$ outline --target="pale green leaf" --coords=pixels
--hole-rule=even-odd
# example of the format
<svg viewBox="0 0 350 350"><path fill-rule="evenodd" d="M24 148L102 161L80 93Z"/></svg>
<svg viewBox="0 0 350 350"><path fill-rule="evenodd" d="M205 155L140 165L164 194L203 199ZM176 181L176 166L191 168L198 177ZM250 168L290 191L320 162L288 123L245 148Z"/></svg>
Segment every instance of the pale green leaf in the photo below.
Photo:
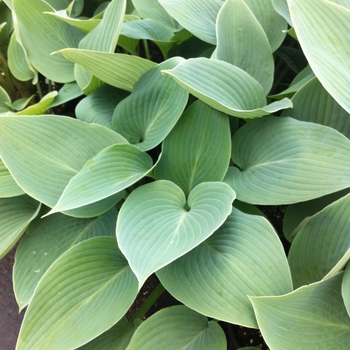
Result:
<svg viewBox="0 0 350 350"><path fill-rule="evenodd" d="M62 86L58 92L58 94L55 98L53 102L51 103L50 108L58 106L77 98L83 95L83 93L80 88L76 82L72 82L74 83L68 83Z"/></svg>
<svg viewBox="0 0 350 350"><path fill-rule="evenodd" d="M238 199L248 203L270 205L290 204L315 198L350 187L350 175L349 171L350 155L350 141L343 135L331 128L313 123L299 121L288 117L267 117L249 122L237 131L232 138L232 159L236 166L229 169L225 179L236 191Z"/></svg>
<svg viewBox="0 0 350 350"><path fill-rule="evenodd" d="M259 327L266 342L270 349L286 350L305 349L328 349L347 350L350 342L350 319L345 308L341 294L341 284L343 275L342 273L330 279L299 288L293 292L283 296L261 297L250 297L255 311Z"/></svg>
<svg viewBox="0 0 350 350"><path fill-rule="evenodd" d="M329 205L313 216L302 226L294 240L290 249L288 258L291 269L294 286L298 287L302 285L312 283L320 280L326 276L338 262L347 252L350 247L350 234L349 230L350 220L350 193L342 198Z"/></svg>
<svg viewBox="0 0 350 350"><path fill-rule="evenodd" d="M149 275L170 263L194 248L211 235L225 220L232 210L231 202L235 199L235 193L226 184L218 182L211 182L201 183L192 190L188 197L187 201L184 193L179 187L170 181L161 180L140 187L133 191L125 201L120 211L117 223L117 237L120 248L128 260L131 267L138 279L140 288Z"/></svg>
<svg viewBox="0 0 350 350"><path fill-rule="evenodd" d="M182 188L187 195L194 187L202 182L211 181L222 181L226 173L230 158L231 143L230 136L230 130L227 115L223 114L200 101L197 101L188 108L174 128L163 143L162 150L162 156L154 171L154 175L156 179L164 179L172 181Z"/></svg>
<svg viewBox="0 0 350 350"><path fill-rule="evenodd" d="M27 195L24 195L11 198L1 198L0 201L0 259L4 257L13 247L24 233L27 226L35 217L38 213L40 208L40 203L39 203Z"/></svg>
<svg viewBox="0 0 350 350"><path fill-rule="evenodd" d="M52 103L58 94L58 92L56 91L52 91L47 94L37 103L28 107L21 111L16 113L18 115L24 115L28 116L33 115L40 115L45 113L50 107Z"/></svg>
<svg viewBox="0 0 350 350"><path fill-rule="evenodd" d="M131 143L136 145L144 151L150 150L162 142L177 122L186 106L188 99L188 93L177 84L170 76L161 74L163 69L171 69L183 61L181 57L174 57L162 63L145 73L135 85L131 95L126 98L118 104L114 112L112 123L113 129L122 135Z"/></svg>
<svg viewBox="0 0 350 350"><path fill-rule="evenodd" d="M23 190L19 187L8 170L0 158L0 198L4 198L13 197L24 194Z"/></svg>
<svg viewBox="0 0 350 350"><path fill-rule="evenodd" d="M130 94L124 90L118 89L106 84L104 85L87 96L78 103L75 110L76 117L80 120L89 123L96 123L112 129L112 119L115 108L120 101L127 97Z"/></svg>
<svg viewBox="0 0 350 350"><path fill-rule="evenodd" d="M345 270L344 277L343 276L342 290L341 288L342 295L346 309L350 318L350 264L348 264Z"/></svg>
<svg viewBox="0 0 350 350"><path fill-rule="evenodd" d="M272 0L273 5L277 12L286 19L286 20L292 27L292 19L291 21L288 5L287 0Z"/></svg>
<svg viewBox="0 0 350 350"><path fill-rule="evenodd" d="M193 250L156 273L164 286L175 298L194 310L204 315L231 323L253 328L258 328L252 306L247 296L281 295L292 291L292 283L287 260L280 240L272 227L266 219L260 216L250 215L233 208L232 212L222 226L210 237Z"/></svg>
<svg viewBox="0 0 350 350"><path fill-rule="evenodd" d="M38 284L24 318L17 344L17 350L48 349L52 350L73 349L82 345L93 339L111 327L123 317L137 295L137 281L120 251L114 237L95 237L82 242L72 247L53 263Z"/></svg>
<svg viewBox="0 0 350 350"><path fill-rule="evenodd" d="M274 68L274 64L271 46L265 33L262 27L246 3L242 0L226 0L219 12L217 20L216 30L217 40L216 59L225 61L242 69L248 73L261 84L266 95L270 91L273 82Z"/></svg>
<svg viewBox="0 0 350 350"><path fill-rule="evenodd" d="M29 97L20 98L16 100L12 103L10 105L15 111L19 111L23 109L27 106L34 101L36 96L34 95L32 95Z"/></svg>
<svg viewBox="0 0 350 350"><path fill-rule="evenodd" d="M104 149L94 157L87 161L80 171L70 180L58 201L49 213L61 212L85 206L111 196L130 186L145 176L152 170L153 164L152 158L146 153L142 151L136 146L128 144L121 144L117 145L113 145Z"/></svg>
<svg viewBox="0 0 350 350"><path fill-rule="evenodd" d="M7 104L11 103L11 100L8 94L5 89L1 86L0 87L0 113L7 113L7 112L12 110L10 106Z"/></svg>
<svg viewBox="0 0 350 350"><path fill-rule="evenodd" d="M278 101L266 106L265 94L261 85L252 77L248 73L233 65L223 61L213 59L199 58L194 59L190 59L181 63L176 67L171 70L164 70L163 72L172 76L182 87L193 95L214 108L222 112L236 117L247 118L257 118L277 111L283 109L292 107L290 100L286 99Z"/></svg>
<svg viewBox="0 0 350 350"><path fill-rule="evenodd" d="M41 202L51 207L55 205L71 178L77 174L88 160L92 158L103 149L114 144L128 143L122 136L109 129L96 124L87 124L73 118L47 115L30 117L26 116L4 117L0 118L0 157L20 187L31 196Z"/></svg>
<svg viewBox="0 0 350 350"><path fill-rule="evenodd" d="M98 236L114 236L117 213L114 208L98 217L87 219L79 219L59 214L48 217L42 219L38 218L30 224L16 251L16 256L13 275L15 296L18 304L21 310L28 305L36 287L42 277L51 265L64 253L71 247L80 242Z"/></svg>
<svg viewBox="0 0 350 350"><path fill-rule="evenodd" d="M216 44L216 21L218 13L223 3L221 0L209 0L205 1L199 0L159 0L159 2L172 17L183 27L202 40L214 45Z"/></svg>
<svg viewBox="0 0 350 350"><path fill-rule="evenodd" d="M339 5L326 0L288 0L289 7L293 24L302 49L313 71L324 87L341 106L350 114L350 108L349 89L350 73L349 63L350 57L350 37L343 34L350 31L350 10Z"/></svg>
<svg viewBox="0 0 350 350"><path fill-rule="evenodd" d="M337 263L327 274L323 279L324 280L330 278L334 276L344 269L347 265L347 264L350 259L350 247L347 251Z"/></svg>
<svg viewBox="0 0 350 350"><path fill-rule="evenodd" d="M313 122L331 127L342 133L350 139L350 116L333 98L323 87L316 77L314 77L297 92L292 98L293 108L287 111L283 111L283 115L289 116L299 120Z"/></svg>
<svg viewBox="0 0 350 350"><path fill-rule="evenodd" d="M68 47L76 47L83 36L83 33L56 18L49 16L44 13L52 11L52 7L45 2L40 0L32 0L29 2L26 0L13 0L13 6L16 17L17 31L17 37L25 49L29 61L36 69L46 77L57 82L67 83L74 80L74 75L73 71L74 67L73 63L61 56L51 56L51 53Z"/></svg>
<svg viewBox="0 0 350 350"><path fill-rule="evenodd" d="M136 331L132 338L127 350L185 350L226 350L227 347L225 334L220 326L214 321L210 321L204 316L199 314L194 311L189 309L184 306L173 306L159 311L142 323Z"/></svg>
<svg viewBox="0 0 350 350"><path fill-rule="evenodd" d="M129 91L132 91L135 84L145 72L158 65L155 63L140 57L123 54L118 54L88 50L70 49L63 49L65 50L58 51L68 59L82 66L82 68L89 72L93 75L112 86Z"/></svg>

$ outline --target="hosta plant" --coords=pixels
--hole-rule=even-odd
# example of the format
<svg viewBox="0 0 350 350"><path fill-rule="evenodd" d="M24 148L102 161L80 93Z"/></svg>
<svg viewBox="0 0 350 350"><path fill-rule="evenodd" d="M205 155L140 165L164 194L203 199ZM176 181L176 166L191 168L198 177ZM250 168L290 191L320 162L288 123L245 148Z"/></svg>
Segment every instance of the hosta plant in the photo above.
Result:
<svg viewBox="0 0 350 350"><path fill-rule="evenodd" d="M178 349L223 350L228 346L222 323L259 329L270 350L299 349L348 349L350 342L350 158L350 1L316 0L113 0L105 3L100 0L4 0L0 2L1 73L0 78L0 257L4 256L18 243L13 275L14 291L20 310L27 308L17 343L17 350L121 349L136 350ZM261 211L266 206L287 206L281 237ZM134 316L129 316L139 291L151 275L160 284ZM165 308L145 319L144 314L165 289L178 301L178 305ZM41 81L47 88L46 93L24 101L23 88ZM67 116L57 112L66 102L74 107Z"/></svg>

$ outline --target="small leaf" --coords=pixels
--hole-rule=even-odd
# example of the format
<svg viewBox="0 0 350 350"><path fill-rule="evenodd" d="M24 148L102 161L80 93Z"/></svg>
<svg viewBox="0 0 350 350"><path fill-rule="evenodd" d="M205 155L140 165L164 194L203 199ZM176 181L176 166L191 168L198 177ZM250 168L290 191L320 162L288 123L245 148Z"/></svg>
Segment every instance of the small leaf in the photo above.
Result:
<svg viewBox="0 0 350 350"><path fill-rule="evenodd" d="M265 340L270 349L286 350L299 349L310 349L310 346L315 349L338 349L346 350L350 342L350 319L344 305L340 290L343 274L341 273L327 280L302 287L286 295L281 296L261 297L250 297L252 303L254 308L260 329Z"/></svg>
<svg viewBox="0 0 350 350"><path fill-rule="evenodd" d="M137 295L137 281L119 250L114 237L98 237L89 239L74 246L61 256L49 269L43 277L35 290L33 297L25 315L19 336L16 350L42 349L46 348L51 350L74 349L86 343L111 327L123 317ZM80 331L83 325L84 332Z"/></svg>
<svg viewBox="0 0 350 350"><path fill-rule="evenodd" d="M138 279L140 288L148 276L186 253L198 245L212 234L225 220L232 210L231 204L235 197L235 193L226 184L218 182L201 183L192 190L188 197L187 202L183 192L179 187L170 181L160 180L138 188L131 193L124 203L120 211L117 223L117 237L120 248L128 260L131 267Z"/></svg>
<svg viewBox="0 0 350 350"><path fill-rule="evenodd" d="M214 350L225 350L227 347L225 335L221 327L214 321L208 321L206 317L195 312L183 306L173 306L159 311L142 323L133 336L127 350L137 350L141 349L146 350Z"/></svg>
<svg viewBox="0 0 350 350"><path fill-rule="evenodd" d="M286 19L286 20L292 27L292 22L290 16L287 0L272 0L273 5L277 12Z"/></svg>
<svg viewBox="0 0 350 350"><path fill-rule="evenodd" d="M233 208L232 212L224 223L216 232L197 247L169 265L158 271L157 275L164 286L175 298L194 310L204 315L231 323L254 328L258 328L253 309L247 295L279 295L292 291L292 283L287 260L280 240L267 220L260 216L250 215Z"/></svg>
<svg viewBox="0 0 350 350"><path fill-rule="evenodd" d="M77 84L78 83L72 82L74 83L68 83L61 87L57 95L52 103L51 102L50 108L61 105L65 103L77 98L83 95L83 93Z"/></svg>
<svg viewBox="0 0 350 350"><path fill-rule="evenodd" d="M50 92L46 95L37 103L28 107L21 111L16 114L19 115L28 115L26 116L33 115L40 115L45 113L50 107L52 103L58 94L58 92L57 91L54 91Z"/></svg>

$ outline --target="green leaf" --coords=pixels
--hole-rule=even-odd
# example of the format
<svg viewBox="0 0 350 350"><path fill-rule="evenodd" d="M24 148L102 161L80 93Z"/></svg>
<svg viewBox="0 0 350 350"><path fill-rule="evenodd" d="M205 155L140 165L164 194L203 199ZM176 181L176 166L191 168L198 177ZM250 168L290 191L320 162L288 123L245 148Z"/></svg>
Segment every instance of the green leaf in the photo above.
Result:
<svg viewBox="0 0 350 350"><path fill-rule="evenodd" d="M118 145L113 145L104 149L91 159L85 163L83 167L69 182L58 201L52 209L49 214L79 208L106 198L127 188L145 176L152 170L153 164L152 158L146 153L142 151L137 147L129 144L120 144Z"/></svg>
<svg viewBox="0 0 350 350"><path fill-rule="evenodd" d="M216 58L225 61L242 69L248 73L261 84L266 95L270 91L273 82L274 68L274 64L271 47L267 37L262 27L246 3L242 0L227 0L221 8L218 15L216 28L217 36L217 41Z"/></svg>
<svg viewBox="0 0 350 350"><path fill-rule="evenodd" d="M155 63L140 57L123 54L118 54L88 50L72 49L65 49L58 52L65 56L66 58L82 66L82 68L108 84L124 90L131 91L136 83L145 72L157 65Z"/></svg>
<svg viewBox="0 0 350 350"><path fill-rule="evenodd" d="M77 84L77 83L73 82L75 83L68 83L62 86L58 92L58 94L55 98L53 102L51 103L50 108L58 106L77 98L83 95L83 93Z"/></svg>
<svg viewBox="0 0 350 350"><path fill-rule="evenodd" d="M127 350L137 350L141 349L146 350L214 350L225 350L227 347L225 335L221 327L214 321L208 321L206 317L195 312L183 306L173 306L159 311L142 323L133 336Z"/></svg>
<svg viewBox="0 0 350 350"><path fill-rule="evenodd" d="M331 128L317 124L299 121L291 118L266 117L249 122L237 131L232 139L232 159L236 166L229 168L225 181L231 185L237 193L237 198L242 201L254 204L275 205L290 204L315 198L349 187L350 183L349 165L350 159L350 141L344 136Z"/></svg>
<svg viewBox="0 0 350 350"><path fill-rule="evenodd" d="M163 69L171 69L184 60L178 57L174 57L164 62L153 68L144 74L134 88L130 96L125 99L118 104L114 112L112 123L113 129L122 135L131 143L136 145L141 149L145 151L149 150L153 148L163 141L180 117L188 101L188 93L184 90L170 77L161 73Z"/></svg>
<svg viewBox="0 0 350 350"><path fill-rule="evenodd" d="M288 258L292 273L293 281L295 287L315 282L325 277L345 254L350 247L350 234L349 230L350 220L350 193L342 198L324 208L313 216L302 226L294 240L291 247Z"/></svg>
<svg viewBox="0 0 350 350"><path fill-rule="evenodd" d="M173 77L182 87L193 95L214 108L222 112L236 117L247 118L255 118L270 114L279 110L292 107L291 102L287 99L275 102L267 106L264 91L262 87L256 80L243 70L226 62L218 60L202 58L190 59L181 63L176 67L171 70L164 70L163 72ZM212 84L207 84L209 80Z"/></svg>
<svg viewBox="0 0 350 350"><path fill-rule="evenodd" d="M194 310L204 315L231 323L253 328L258 328L252 306L247 296L281 295L292 291L292 283L287 260L281 243L273 228L266 219L260 216L248 215L234 208L224 223L215 233L193 250L156 273L164 286L175 298Z"/></svg>
<svg viewBox="0 0 350 350"><path fill-rule="evenodd" d="M13 247L24 233L27 226L35 217L38 213L40 208L40 203L39 203L27 195L24 195L11 198L0 198L0 259L4 257Z"/></svg>
<svg viewBox="0 0 350 350"><path fill-rule="evenodd" d="M219 11L223 3L221 0L206 0L205 2L201 0L159 0L159 2L165 9L180 25L199 38L204 41L214 45L216 44L216 19Z"/></svg>
<svg viewBox="0 0 350 350"><path fill-rule="evenodd" d="M13 197L24 194L23 190L19 187L8 170L0 158L0 198L4 198Z"/></svg>
<svg viewBox="0 0 350 350"><path fill-rule="evenodd" d="M33 297L26 312L20 332L17 345L17 350L41 349L46 348L51 350L74 349L86 343L111 327L123 317L137 295L137 281L119 250L114 237L99 237L89 239L74 246L61 256L49 269L43 277L35 290Z"/></svg>
<svg viewBox="0 0 350 350"><path fill-rule="evenodd" d="M8 103L11 103L11 100L8 94L5 89L1 86L0 87L0 113L8 113L6 112L13 110L9 107Z"/></svg>
<svg viewBox="0 0 350 350"><path fill-rule="evenodd" d="M131 267L138 279L140 288L149 275L170 263L198 245L212 234L225 220L232 210L231 204L235 197L235 193L226 184L218 182L201 183L192 190L188 197L187 202L183 192L179 187L170 181L160 180L138 188L131 193L124 203L120 211L117 223L117 237L120 248L128 260Z"/></svg>
<svg viewBox="0 0 350 350"><path fill-rule="evenodd" d="M290 16L287 0L272 0L273 5L277 12L286 19L286 20L292 27L292 22Z"/></svg>
<svg viewBox="0 0 350 350"><path fill-rule="evenodd" d="M344 275L343 280L341 292L342 292L342 295L346 309L350 318L350 264L347 264Z"/></svg>
<svg viewBox="0 0 350 350"><path fill-rule="evenodd" d="M88 160L92 158L103 149L114 144L127 142L123 137L111 130L97 124L86 124L80 121L64 116L49 116L28 117L18 116L0 118L0 157L20 187L31 196L41 202L51 207L55 205L71 178L77 174Z"/></svg>
<svg viewBox="0 0 350 350"><path fill-rule="evenodd" d="M230 130L227 116L222 113L199 101L194 103L188 108L174 128L165 140L162 147L162 156L154 171L154 175L156 179L164 179L172 181L178 185L187 195L194 187L202 182L211 181L222 181L226 173L230 158L231 141L230 138Z"/></svg>
<svg viewBox="0 0 350 350"><path fill-rule="evenodd" d="M73 70L74 66L71 62L61 56L51 56L51 53L68 47L76 47L83 36L83 33L63 22L44 13L52 11L52 7L45 2L40 0L32 0L29 2L26 0L13 0L13 7L16 18L17 32L17 37L25 50L29 61L37 70L50 80L63 83L69 82L74 80Z"/></svg>
<svg viewBox="0 0 350 350"><path fill-rule="evenodd" d="M83 99L77 104L75 112L77 119L89 123L96 123L112 129L112 118L116 105L130 94L124 90L118 89L106 84L93 92Z"/></svg>
<svg viewBox="0 0 350 350"><path fill-rule="evenodd" d="M37 103L28 107L21 111L16 114L19 115L24 115L28 116L33 115L37 115L44 114L50 107L52 103L58 94L58 92L56 91L52 91L47 94Z"/></svg>
<svg viewBox="0 0 350 350"><path fill-rule="evenodd" d="M344 7L326 0L288 0L289 7L293 24L302 49L313 71L324 87L341 106L350 114L349 84L350 72L348 62L350 58L350 38L343 33L350 31L350 10Z"/></svg>
<svg viewBox="0 0 350 350"><path fill-rule="evenodd" d="M342 133L350 139L350 114L344 110L323 87L316 77L314 77L297 92L292 99L293 104L293 108L287 111L283 111L282 115L286 115L294 118L300 120L312 122L332 127Z"/></svg>
<svg viewBox="0 0 350 350"><path fill-rule="evenodd" d="M310 345L313 349L332 349L347 350L350 342L350 319L345 308L340 291L342 278L342 273L330 279L307 286L302 287L289 294L283 296L261 297L250 297L252 303L254 308L260 329L265 340L270 349L286 350L303 349L310 349Z"/></svg>
<svg viewBox="0 0 350 350"><path fill-rule="evenodd" d="M30 224L16 251L16 256L13 274L15 296L18 304L21 310L28 305L33 295L35 289L42 277L52 264L64 253L74 245L87 239L99 236L114 236L117 213L114 208L98 217L87 219L79 219L60 214L53 215L42 219L38 218Z"/></svg>

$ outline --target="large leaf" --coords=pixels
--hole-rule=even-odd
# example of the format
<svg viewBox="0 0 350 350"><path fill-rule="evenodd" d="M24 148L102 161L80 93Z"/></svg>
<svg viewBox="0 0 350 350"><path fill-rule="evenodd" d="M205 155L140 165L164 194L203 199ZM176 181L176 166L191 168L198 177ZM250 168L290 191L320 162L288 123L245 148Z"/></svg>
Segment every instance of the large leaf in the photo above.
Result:
<svg viewBox="0 0 350 350"><path fill-rule="evenodd" d="M162 69L172 69L184 60L179 57L174 57L164 62L144 74L134 88L130 96L119 103L114 112L112 123L113 129L125 137L131 143L136 145L144 151L150 150L159 144L167 135L180 117L188 101L188 93L183 89L170 77L161 73Z"/></svg>
<svg viewBox="0 0 350 350"><path fill-rule="evenodd" d="M261 297L250 297L254 308L260 329L265 340L270 349L286 350L305 349L328 349L347 350L350 342L350 319L345 308L340 290L341 290L342 272L336 276L327 280L302 287L289 294L283 296Z"/></svg>
<svg viewBox="0 0 350 350"><path fill-rule="evenodd" d="M0 117L0 156L16 181L24 191L41 202L51 207L55 205L71 178L77 174L87 161L92 158L103 149L114 144L127 142L123 137L111 130L97 124L86 124L82 122L68 117L54 116L22 117Z"/></svg>
<svg viewBox="0 0 350 350"><path fill-rule="evenodd" d="M349 230L350 220L350 193L342 198L324 208L324 209L313 216L302 226L292 244L288 258L292 273L293 281L295 287L315 282L325 277L330 270L334 267L347 251L350 247L350 234Z"/></svg>
<svg viewBox="0 0 350 350"><path fill-rule="evenodd" d="M292 117L299 120L307 121L329 126L339 131L349 138L350 138L350 116L331 96L323 87L316 77L314 77L295 94L292 99L293 105L292 109L283 111L283 115Z"/></svg>
<svg viewBox="0 0 350 350"><path fill-rule="evenodd" d="M163 143L161 159L155 169L154 174L156 179L166 179L172 181L182 188L186 194L190 193L193 188L202 182L209 181L222 181L226 173L230 158L230 154L231 144L228 117L222 113L199 101L197 101L189 107Z"/></svg>
<svg viewBox="0 0 350 350"><path fill-rule="evenodd" d="M12 3L15 15L16 15L17 37L23 45L29 60L34 67L47 78L59 82L69 82L74 80L73 63L61 56L51 56L52 52L69 47L77 47L79 42L83 38L83 33L56 18L49 16L44 13L52 11L52 7L45 2L40 0L32 0L29 2L26 0L13 0Z"/></svg>
<svg viewBox="0 0 350 350"><path fill-rule="evenodd" d="M160 281L173 296L192 309L204 315L231 323L254 328L258 328L252 306L247 296L281 295L292 291L292 284L287 260L280 240L267 220L260 216L250 215L233 208L232 212L222 226L209 238L193 250L156 273Z"/></svg>
<svg viewBox="0 0 350 350"><path fill-rule="evenodd" d="M272 86L274 69L274 64L271 47L267 37L262 27L246 3L242 0L226 0L226 1L219 12L217 20L217 41L216 58L225 61L242 69L248 73L258 81L263 86L265 94L269 92Z"/></svg>
<svg viewBox="0 0 350 350"><path fill-rule="evenodd" d="M19 195L24 194L23 190L19 187L4 164L3 163L1 159L0 160L0 198L5 198L18 196Z"/></svg>
<svg viewBox="0 0 350 350"><path fill-rule="evenodd" d="M212 234L225 220L232 210L231 204L235 197L235 193L226 184L218 182L209 182L200 184L193 189L189 195L187 201L183 192L179 187L170 181L161 180L143 186L133 191L124 203L120 211L117 223L117 237L120 248L127 258L132 269L138 278L140 288L149 275L170 263L198 245Z"/></svg>
<svg viewBox="0 0 350 350"><path fill-rule="evenodd" d="M249 203L270 205L289 204L316 198L345 188L350 186L350 175L349 171L350 157L350 141L343 135L331 128L317 124L299 121L289 118L267 117L249 122L236 132L232 140L232 159L236 166L230 167L225 179L236 191L238 199Z"/></svg>
<svg viewBox="0 0 350 350"><path fill-rule="evenodd" d="M99 237L89 239L74 246L61 256L50 268L43 277L35 290L32 300L26 312L20 332L16 349L21 350L46 348L52 350L73 349L84 344L108 329L121 319L132 303L137 294L137 281L119 250L114 237Z"/></svg>
<svg viewBox="0 0 350 350"><path fill-rule="evenodd" d="M118 54L88 50L72 49L63 49L65 50L58 51L68 59L82 66L82 68L103 81L115 87L129 91L132 91L135 84L145 72L157 65L155 63L140 57L123 54Z"/></svg>
<svg viewBox="0 0 350 350"><path fill-rule="evenodd" d="M340 105L350 114L349 84L350 72L348 62L350 58L350 37L343 34L350 31L350 9L344 7L326 0L288 0L288 3L294 28L303 51L312 69L317 77L325 88Z"/></svg>
<svg viewBox="0 0 350 350"><path fill-rule="evenodd" d="M159 2L172 17L180 23L183 27L202 40L214 45L216 44L216 27L215 29L217 15L223 3L221 0L209 0L205 1L199 0L159 0Z"/></svg>
<svg viewBox="0 0 350 350"><path fill-rule="evenodd" d="M15 296L18 304L21 310L28 305L38 283L50 266L64 253L71 247L80 242L93 237L100 236L113 236L115 232L116 214L115 207L109 211L98 217L90 219L79 219L59 214L54 215L43 219L37 219L30 224L16 251L16 256L13 275Z"/></svg>
<svg viewBox="0 0 350 350"><path fill-rule="evenodd" d="M275 102L267 106L264 91L261 85L252 77L248 73L237 67L224 61L202 58L190 59L181 63L172 70L164 70L163 72L172 76L182 87L195 96L212 107L224 113L234 116L244 118L255 118L270 114L279 110L292 107L291 102L287 99Z"/></svg>
<svg viewBox="0 0 350 350"><path fill-rule="evenodd" d="M40 203L26 195L9 198L1 198L0 201L0 259L6 255L17 242L25 231L25 230L28 225L35 217L37 215L40 208Z"/></svg>
<svg viewBox="0 0 350 350"><path fill-rule="evenodd" d="M137 350L141 349L146 350L214 350L225 350L227 347L225 335L221 327L214 321L208 321L206 317L195 312L183 306L173 306L157 312L144 322L140 326L136 331L130 342L126 350Z"/></svg>

